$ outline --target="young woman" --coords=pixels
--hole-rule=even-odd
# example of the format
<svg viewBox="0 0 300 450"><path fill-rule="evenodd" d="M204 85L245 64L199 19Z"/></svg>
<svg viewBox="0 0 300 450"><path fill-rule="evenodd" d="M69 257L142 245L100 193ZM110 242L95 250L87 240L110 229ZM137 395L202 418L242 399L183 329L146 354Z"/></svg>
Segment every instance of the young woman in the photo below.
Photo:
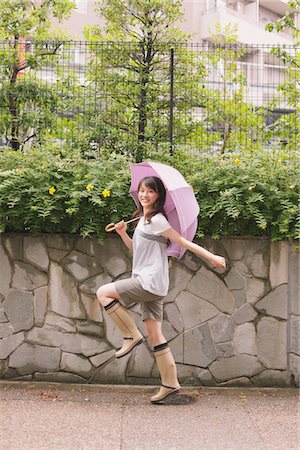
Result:
<svg viewBox="0 0 300 450"><path fill-rule="evenodd" d="M120 350L116 352L116 357L119 358L129 353L134 347L142 342L143 337L126 308L135 303L141 303L142 317L146 328L147 336L154 350L154 354L160 374L162 383L158 393L151 398L151 403L160 403L169 396L179 391L180 387L178 382L175 362L166 340L162 333L163 307L163 298L167 295L169 286L168 259L166 251L169 241L174 241L183 247L206 259L217 268L221 269L226 267L225 259L208 251L202 247L187 240L170 226L164 212L164 207L166 192L162 181L156 177L147 177L141 180L138 189L138 199L140 206L135 215L141 215L132 239L126 232L127 227L123 220L116 225L116 230L129 250L133 252L132 278L117 281L101 286L97 292L97 298L115 323L123 336L123 344Z"/></svg>

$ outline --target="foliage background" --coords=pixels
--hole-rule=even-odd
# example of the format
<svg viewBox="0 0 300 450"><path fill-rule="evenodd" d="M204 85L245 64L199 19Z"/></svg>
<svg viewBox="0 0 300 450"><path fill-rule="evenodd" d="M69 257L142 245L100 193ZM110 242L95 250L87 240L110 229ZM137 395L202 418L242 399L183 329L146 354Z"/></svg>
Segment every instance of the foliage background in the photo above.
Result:
<svg viewBox="0 0 300 450"><path fill-rule="evenodd" d="M54 153L49 147L24 154L7 149L0 152L0 232L58 233L78 233L83 236L95 235L101 240L105 235L104 228L107 223L129 218L135 209L134 203L129 194L131 160L126 156L112 153L101 160L97 159L84 159L78 154L64 158ZM200 209L198 236L210 236L217 238L224 236L267 236L274 240L299 237L299 161L296 152L288 154L280 150L273 152L266 150L253 154L244 152L219 155L192 154L188 148L178 148L173 157L169 155L167 147L149 149L150 159L171 164L180 171L194 188ZM107 190L111 194L105 197Z"/></svg>

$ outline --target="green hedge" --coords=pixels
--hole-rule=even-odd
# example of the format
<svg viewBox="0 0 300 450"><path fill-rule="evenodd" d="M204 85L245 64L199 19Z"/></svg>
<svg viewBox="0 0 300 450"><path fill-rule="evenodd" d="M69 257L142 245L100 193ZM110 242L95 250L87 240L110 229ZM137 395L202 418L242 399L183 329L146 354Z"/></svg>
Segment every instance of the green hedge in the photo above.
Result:
<svg viewBox="0 0 300 450"><path fill-rule="evenodd" d="M94 234L101 238L105 237L104 228L107 223L129 217L136 206L128 193L130 184L130 160L125 156L113 154L107 155L100 160L94 159L86 160L79 156L63 158L46 149L25 154L5 149L0 152L0 232L61 233L79 233L83 236ZM256 154L233 154L217 155L193 154L189 149L177 149L172 158L162 147L159 152L149 151L150 158L170 164L179 169L194 188L200 208L198 236L211 236L215 238L228 235L251 236L267 236L273 239L299 238L299 214L297 180L299 180L299 167L296 153L287 155L282 151L271 152L266 150Z"/></svg>

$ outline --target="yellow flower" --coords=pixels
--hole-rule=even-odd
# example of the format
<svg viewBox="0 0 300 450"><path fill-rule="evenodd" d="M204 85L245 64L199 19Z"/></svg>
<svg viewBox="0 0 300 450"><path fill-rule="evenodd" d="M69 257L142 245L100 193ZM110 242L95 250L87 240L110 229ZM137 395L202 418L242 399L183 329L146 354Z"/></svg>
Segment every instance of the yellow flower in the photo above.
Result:
<svg viewBox="0 0 300 450"><path fill-rule="evenodd" d="M240 159L236 158L234 161L235 164L238 165L240 164Z"/></svg>
<svg viewBox="0 0 300 450"><path fill-rule="evenodd" d="M90 191L94 189L94 185L90 184L89 183L86 187L87 190Z"/></svg>
<svg viewBox="0 0 300 450"><path fill-rule="evenodd" d="M278 164L281 164L283 162L281 161L283 160L279 159L277 160Z"/></svg>
<svg viewBox="0 0 300 450"><path fill-rule="evenodd" d="M56 191L57 190L53 187L49 188L49 191L48 191L50 195L53 195Z"/></svg>
<svg viewBox="0 0 300 450"><path fill-rule="evenodd" d="M289 189L293 190L295 187L295 185L291 185L290 184Z"/></svg>
<svg viewBox="0 0 300 450"><path fill-rule="evenodd" d="M104 198L109 197L110 197L110 190L105 189L102 191L102 195Z"/></svg>

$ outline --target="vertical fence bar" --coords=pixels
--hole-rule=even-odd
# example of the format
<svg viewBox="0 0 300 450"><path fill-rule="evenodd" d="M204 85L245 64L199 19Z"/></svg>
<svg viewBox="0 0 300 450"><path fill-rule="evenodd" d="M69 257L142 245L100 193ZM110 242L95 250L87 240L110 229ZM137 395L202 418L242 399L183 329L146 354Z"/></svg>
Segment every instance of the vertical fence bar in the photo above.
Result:
<svg viewBox="0 0 300 450"><path fill-rule="evenodd" d="M170 151L170 155L173 156L174 136L173 111L174 113L174 48L171 48L170 51L170 110L169 131L169 137Z"/></svg>

